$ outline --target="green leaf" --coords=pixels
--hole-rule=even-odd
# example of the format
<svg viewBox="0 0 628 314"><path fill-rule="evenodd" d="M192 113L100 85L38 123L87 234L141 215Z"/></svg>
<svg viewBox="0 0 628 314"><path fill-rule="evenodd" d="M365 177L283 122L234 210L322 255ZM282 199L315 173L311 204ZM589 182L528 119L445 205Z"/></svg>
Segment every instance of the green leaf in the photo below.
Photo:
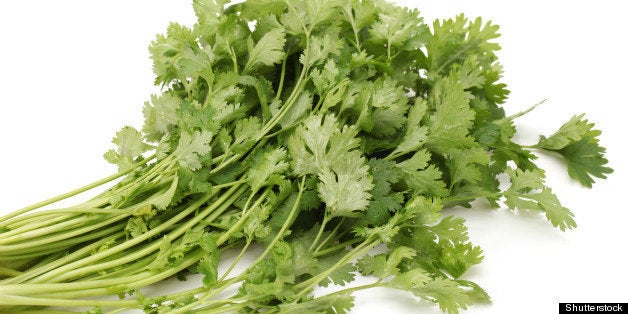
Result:
<svg viewBox="0 0 628 314"><path fill-rule="evenodd" d="M435 109L433 114L428 121L430 130L428 137L428 145L438 153L443 155L454 149L471 147L476 145L474 139L469 136L469 132L474 123L475 113L470 107L470 101L469 96L465 91L462 84L453 78L449 77L440 79L436 82L428 103Z"/></svg>
<svg viewBox="0 0 628 314"><path fill-rule="evenodd" d="M343 41L338 38L336 34L328 32L321 36L312 36L310 43L309 50L305 50L308 54L301 55L300 62L307 67L311 67L323 63L331 56L336 56L340 54L341 49L343 46Z"/></svg>
<svg viewBox="0 0 628 314"><path fill-rule="evenodd" d="M144 104L143 114L145 122L142 131L145 133L148 140L153 141L159 140L163 135L169 133L169 126L177 126L179 118L176 113L181 105L181 99L169 93L164 93L159 96L155 95L151 95L151 101Z"/></svg>
<svg viewBox="0 0 628 314"><path fill-rule="evenodd" d="M408 98L403 87L391 78L378 79L370 88L372 92L371 99L372 112L370 117L373 124L373 129L369 132L377 137L384 137L392 135L404 125L406 119L404 117L408 108Z"/></svg>
<svg viewBox="0 0 628 314"><path fill-rule="evenodd" d="M472 266L481 263L483 259L481 247L474 246L470 243L458 243L452 246L445 246L441 252L438 262L438 266L455 278L459 278L461 276Z"/></svg>
<svg viewBox="0 0 628 314"><path fill-rule="evenodd" d="M254 193L264 186L276 184L276 180L268 180L274 176L280 176L277 178L283 178L281 174L289 168L289 164L286 162L287 152L284 148L278 148L274 149L269 146L257 152L253 155L248 163L249 165L249 170L247 174L247 179Z"/></svg>
<svg viewBox="0 0 628 314"><path fill-rule="evenodd" d="M559 150L572 143L579 141L586 136L593 138L599 135L601 132L592 129L594 124L583 118L584 114L574 116L559 128L555 133L548 137L542 137L538 144L539 147L550 150Z"/></svg>
<svg viewBox="0 0 628 314"><path fill-rule="evenodd" d="M357 211L364 211L369 204L372 196L369 192L373 187L372 179L368 171L369 167L365 164L365 160L358 151L352 151L344 154L343 158L339 158L336 162L331 164L329 168L322 169L318 175L320 181L318 189L321 200L326 204L330 217L341 216L355 216Z"/></svg>
<svg viewBox="0 0 628 314"><path fill-rule="evenodd" d="M357 132L356 127L344 126L341 130L337 118L332 114L327 115L314 115L309 117L297 128L295 132L288 140L287 145L292 158L294 171L299 175L316 174L325 169L329 169L333 164L342 160L347 152L358 147L360 140L356 138Z"/></svg>
<svg viewBox="0 0 628 314"><path fill-rule="evenodd" d="M478 166L488 165L490 160L490 154L485 150L479 147L472 149L457 149L451 150L448 154L447 164L449 169L450 181L450 185L465 181L471 183L476 183L482 179L482 169Z"/></svg>
<svg viewBox="0 0 628 314"><path fill-rule="evenodd" d="M567 162L568 172L571 177L577 180L583 185L590 188L594 182L593 176L604 179L608 177L605 175L613 172L612 168L605 166L609 161L604 157L605 148L600 146L595 139L585 138L568 145L558 151Z"/></svg>
<svg viewBox="0 0 628 314"><path fill-rule="evenodd" d="M197 269L198 272L203 275L203 280L202 278L203 285L207 287L216 282L218 278L218 268L220 260L220 252L217 248L216 240L211 236L205 233L199 244L206 253L198 264Z"/></svg>
<svg viewBox="0 0 628 314"><path fill-rule="evenodd" d="M550 188L544 188L539 193L528 195L529 198L536 201L545 212L548 220L556 227L557 227L563 231L566 229L572 229L577 226L574 218L574 214L568 209L561 205L557 197Z"/></svg>
<svg viewBox="0 0 628 314"><path fill-rule="evenodd" d="M249 58L243 70L243 73L249 73L257 67L262 65L266 66L270 66L277 63L280 63L285 56L284 47L286 41L285 32L282 28L277 28L269 31L258 41L254 45L251 38L249 37L248 47L249 51Z"/></svg>
<svg viewBox="0 0 628 314"><path fill-rule="evenodd" d="M351 263L347 263L335 268L328 276L319 282L319 286L326 287L331 284L338 285L342 286L355 280L355 276L356 266ZM319 263L319 268L318 273L333 268L340 258L344 257L347 252L341 251L338 253L327 255L318 259Z"/></svg>
<svg viewBox="0 0 628 314"><path fill-rule="evenodd" d="M383 279L392 276L396 276L400 274L399 264L405 259L411 259L416 255L416 251L411 248L403 246L395 248L392 252L385 254L378 254L374 256L366 255L359 259L356 266L364 276L372 275L380 279Z"/></svg>
<svg viewBox="0 0 628 314"><path fill-rule="evenodd" d="M573 178L577 180L585 187L592 187L594 181L593 177L602 178L606 178L606 174L612 173L613 169L605 165L609 162L604 156L606 149L600 146L598 137L601 135L601 131L593 129L594 124L583 118L585 114L581 114L573 117L559 128L555 133L548 137L542 137L537 145L539 148L559 152L567 162L568 174Z"/></svg>
<svg viewBox="0 0 628 314"><path fill-rule="evenodd" d="M384 45L389 48L400 48L406 46L410 48L415 48L424 43L424 41L429 30L423 22L423 18L419 16L419 11L416 9L410 10L410 9L397 6L387 5L385 9L380 11L378 15L378 19L371 26L369 33L373 42ZM388 58L393 57L389 49Z"/></svg>
<svg viewBox="0 0 628 314"><path fill-rule="evenodd" d="M542 170L538 169L529 171L517 169L517 170L508 169L507 173L510 177L511 182L511 186L503 193L506 199L504 203L511 209L530 210L536 210L544 212L551 223L562 230L575 228L576 224L573 218L574 214L568 209L562 206L556 196L552 193L551 189L545 186L544 181L544 174Z"/></svg>
<svg viewBox="0 0 628 314"><path fill-rule="evenodd" d="M368 163L373 179L374 188L371 192L372 196L372 200L366 209L365 218L368 224L377 226L386 223L390 217L392 212L394 212L401 208L404 199L401 193L391 192L391 185L398 182L400 173L393 162L380 159L371 159Z"/></svg>
<svg viewBox="0 0 628 314"><path fill-rule="evenodd" d="M442 172L432 164L427 165L432 155L427 151L422 150L415 153L412 157L397 164L397 166L401 172L401 178L412 191L415 195L424 194L434 196L447 196L449 192L446 188L445 184L442 180Z"/></svg>
<svg viewBox="0 0 628 314"><path fill-rule="evenodd" d="M256 116L252 116L247 118L238 120L235 124L235 128L233 132L233 143L231 148L234 152L238 153L245 152L252 148L256 141L255 141L261 132L262 127L260 121Z"/></svg>
<svg viewBox="0 0 628 314"><path fill-rule="evenodd" d="M210 143L213 137L212 133L208 131L197 131L191 134L186 132L181 133L176 150L173 153L181 165L191 170L201 169L202 165L199 158L207 154L211 151Z"/></svg>
<svg viewBox="0 0 628 314"><path fill-rule="evenodd" d="M390 156L397 156L412 152L420 148L428 140L428 128L422 125L422 120L426 114L427 108L427 103L422 99L417 99L414 105L409 109L405 133L402 140L392 152Z"/></svg>
<svg viewBox="0 0 628 314"><path fill-rule="evenodd" d="M312 108L313 98L311 93L305 90L299 97L295 103L291 105L289 109L285 112L282 118L280 119L279 124L285 129L289 128L295 125L303 119L307 117ZM271 104L270 110L272 114L276 116L279 112L279 106L281 105L278 101Z"/></svg>
<svg viewBox="0 0 628 314"><path fill-rule="evenodd" d="M456 281L446 278L438 277L428 282L424 285L413 290L413 293L429 301L438 303L440 309L444 312L455 314L459 313L460 308L466 310L469 305L473 304L473 300L468 292Z"/></svg>
<svg viewBox="0 0 628 314"><path fill-rule="evenodd" d="M491 40L499 37L498 31L499 27L490 22L484 23L480 17L471 22L462 14L453 19L441 21L438 20L433 23L433 34L426 45L428 57L428 71L435 75L448 73L450 68L455 64L460 64L470 56L474 55L480 57L485 60L478 60L483 64L491 65L496 59L495 51L499 50L501 46Z"/></svg>
<svg viewBox="0 0 628 314"><path fill-rule="evenodd" d="M420 268L414 268L410 270L399 274L393 277L386 285L387 286L396 289L411 291L419 287L425 286L428 282L432 280L428 272Z"/></svg>
<svg viewBox="0 0 628 314"><path fill-rule="evenodd" d="M116 134L112 141L117 147L117 149L113 149L106 152L104 156L108 162L118 165L119 169L122 170L129 168L135 163L136 158L140 157L145 152L153 147L143 142L142 133L130 126L126 126L116 133Z"/></svg>

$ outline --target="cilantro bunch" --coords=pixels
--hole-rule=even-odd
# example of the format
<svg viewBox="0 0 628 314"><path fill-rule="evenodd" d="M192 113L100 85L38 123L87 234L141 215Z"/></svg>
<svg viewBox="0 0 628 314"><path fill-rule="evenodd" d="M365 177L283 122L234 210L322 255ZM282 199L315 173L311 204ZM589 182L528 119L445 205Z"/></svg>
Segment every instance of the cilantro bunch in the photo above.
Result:
<svg viewBox="0 0 628 314"><path fill-rule="evenodd" d="M480 19L470 20L462 15L427 25L416 11L379 0L252 0L229 5L227 0L194 0L193 8L199 21L191 27L173 23L149 45L157 84L163 91L150 97L143 107L144 123L140 130L129 125L116 133L105 159L118 166L120 172L79 189L10 213L0 219L0 310L20 312L60 306L94 312L140 309L148 313L186 313L261 312L346 313L353 306L352 292L377 287L408 291L417 297L436 304L443 312L455 313L475 303L489 302L488 294L478 285L462 278L468 268L483 261L482 250L470 242L463 218L443 214L443 208L457 206L471 207L473 200L484 199L493 207L538 211L560 230L575 228L574 216L544 183L544 171L534 163L538 151L562 156L570 176L588 188L611 172L598 139L600 131L582 115L574 116L550 136L542 136L536 145L524 146L513 141L516 119L528 111L507 116L502 106L509 95L496 54L498 27ZM147 294L145 287L174 276L184 280L188 274L201 274L198 288L169 294ZM116 185L85 202L65 208L39 209L113 181ZM232 273L245 254L258 254L241 274ZM350 285L357 273L373 278L370 284ZM316 287L339 286L334 293L314 295ZM238 252L233 260L220 259L226 251ZM225 294L232 286L238 289L230 296ZM217 270L225 262L226 271Z"/></svg>

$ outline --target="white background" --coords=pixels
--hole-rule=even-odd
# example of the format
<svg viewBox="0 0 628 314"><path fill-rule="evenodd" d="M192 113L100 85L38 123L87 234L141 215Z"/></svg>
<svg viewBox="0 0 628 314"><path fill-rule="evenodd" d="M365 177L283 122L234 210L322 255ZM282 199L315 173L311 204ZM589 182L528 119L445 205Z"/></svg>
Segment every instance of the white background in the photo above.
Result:
<svg viewBox="0 0 628 314"><path fill-rule="evenodd" d="M506 106L507 113L515 113L547 98L546 103L518 121L520 143L532 144L540 134L548 135L573 115L583 112L603 130L601 145L608 147L607 156L615 172L589 190L569 180L562 162L553 157L543 156L538 164L547 169L547 181L565 205L575 212L578 228L564 233L552 227L542 216L518 213L507 210L467 209L449 211L467 218L471 239L484 249L485 261L472 269L465 277L483 286L493 298L493 305L471 307L467 313L558 313L558 302L628 302L628 277L624 252L628 239L627 226L625 144L628 98L627 29L622 1L499 1L457 0L396 1L419 9L430 24L436 18L448 18L462 12L472 18L480 16L501 26L499 43L504 47L499 54L505 70L504 80L513 92ZM127 124L141 127L141 105L155 90L147 46L172 20L188 25L194 22L190 1L139 0L129 1L38 1L0 1L0 212L4 213L83 185L117 170L102 159L102 153L111 147L110 139L119 128ZM369 290L357 294L355 313L440 313L436 307L404 293L381 290Z"/></svg>

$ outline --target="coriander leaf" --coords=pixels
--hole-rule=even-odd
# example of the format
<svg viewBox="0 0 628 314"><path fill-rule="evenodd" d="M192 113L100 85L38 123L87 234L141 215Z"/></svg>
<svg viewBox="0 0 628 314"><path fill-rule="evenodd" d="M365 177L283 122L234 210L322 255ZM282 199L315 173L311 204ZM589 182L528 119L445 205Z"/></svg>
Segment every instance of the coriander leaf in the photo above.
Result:
<svg viewBox="0 0 628 314"><path fill-rule="evenodd" d="M428 121L430 130L428 137L428 145L434 150L440 154L445 154L454 149L471 147L475 145L474 139L469 136L469 131L474 123L475 113L470 107L469 96L465 91L461 83L451 77L440 78L436 83L429 99L430 106L435 109L433 114Z"/></svg>
<svg viewBox="0 0 628 314"><path fill-rule="evenodd" d="M421 268L417 267L396 275L385 285L395 289L410 291L415 288L424 286L432 280L428 272Z"/></svg>
<svg viewBox="0 0 628 314"><path fill-rule="evenodd" d="M467 90L471 88L478 88L482 87L486 80L483 74L482 68L479 62L477 55L470 55L461 63L457 63L452 65L449 75L456 78L462 85L463 89Z"/></svg>
<svg viewBox="0 0 628 314"><path fill-rule="evenodd" d="M489 152L479 147L472 149L457 149L451 150L448 154L447 164L450 172L450 186L460 182L465 181L472 183L476 183L481 180L482 176L481 169L477 166L484 165L488 165L490 158Z"/></svg>
<svg viewBox="0 0 628 314"><path fill-rule="evenodd" d="M335 56L339 55L343 45L343 41L339 39L337 34L330 33L326 33L322 36L312 36L310 46L306 51L309 54L303 54L300 59L300 62L307 67L311 67L325 62L331 55Z"/></svg>
<svg viewBox="0 0 628 314"><path fill-rule="evenodd" d="M507 172L510 177L511 185L507 190L503 192L506 199L505 203L510 209L531 210L537 210L545 212L547 219L555 226L562 230L575 228L576 224L573 218L574 214L566 208L561 205L557 197L552 193L551 189L544 186L544 175L543 171L539 169L531 170L513 170L509 168Z"/></svg>
<svg viewBox="0 0 628 314"><path fill-rule="evenodd" d="M248 1L244 2L242 8L241 15L249 20L259 20L265 17L274 17L282 14L282 13L286 8L287 4L281 0L259 0L255 1Z"/></svg>
<svg viewBox="0 0 628 314"><path fill-rule="evenodd" d="M197 271L203 275L202 281L204 286L208 286L216 282L218 278L218 268L220 260L220 252L217 248L217 245L215 239L207 234L204 234L203 240L200 245L206 253L203 257L199 263L197 267Z"/></svg>
<svg viewBox="0 0 628 314"><path fill-rule="evenodd" d="M545 212L547 218L554 226L559 228L563 231L566 229L571 229L576 227L576 223L573 218L574 214L568 209L561 205L556 195L552 193L551 188L544 188L539 193L528 195L529 198L536 201Z"/></svg>
<svg viewBox="0 0 628 314"><path fill-rule="evenodd" d="M255 143L256 138L258 137L261 131L262 126L259 120L256 116L253 116L248 118L239 120L235 123L235 125L232 148L231 149L235 152L242 152L246 151L252 147Z"/></svg>
<svg viewBox="0 0 628 314"><path fill-rule="evenodd" d="M352 26L354 33L358 33L364 28L372 24L377 16L377 10L374 5L372 1L347 1L343 7L343 12Z"/></svg>
<svg viewBox="0 0 628 314"><path fill-rule="evenodd" d="M459 278L461 276L472 266L481 263L483 259L481 247L474 246L469 242L466 243L457 243L452 246L444 246L441 252L437 263L440 268L444 269L448 273L455 278Z"/></svg>
<svg viewBox="0 0 628 314"><path fill-rule="evenodd" d="M312 104L313 100L312 94L308 91L304 91L299 97L295 103L287 110L279 122L280 125L285 129L293 126L298 123L302 119L304 119L312 108ZM270 109L273 115L278 114L279 110L280 102L275 102L271 104Z"/></svg>
<svg viewBox="0 0 628 314"><path fill-rule="evenodd" d="M280 63L285 54L283 47L284 47L286 40L284 29L277 28L269 31L258 41L254 44L250 36L248 43L249 58L242 72L246 74L253 70L260 65L270 66L276 63Z"/></svg>
<svg viewBox="0 0 628 314"><path fill-rule="evenodd" d="M373 125L373 129L369 132L377 137L384 137L392 135L404 125L405 121L404 115L406 115L408 99L402 86L398 85L393 79L386 77L386 78L377 80L370 88L372 93L371 98L372 111L371 118Z"/></svg>
<svg viewBox="0 0 628 314"><path fill-rule="evenodd" d="M174 126L178 124L179 119L176 113L181 105L181 99L170 93L164 93L159 96L155 95L151 95L151 101L145 103L143 111L144 119L145 122L142 131L145 133L148 140L153 141L159 140L163 135L169 133L169 126Z"/></svg>
<svg viewBox="0 0 628 314"><path fill-rule="evenodd" d="M211 151L210 143L214 134L208 131L197 131L191 134L186 132L181 133L176 150L173 153L181 165L192 170L200 169L202 165L199 158L207 154Z"/></svg>
<svg viewBox="0 0 628 314"><path fill-rule="evenodd" d="M142 133L130 126L126 126L117 132L115 137L113 138L112 142L117 145L117 149L107 151L104 156L106 160L113 164L119 165L118 166L121 171L132 166L136 158L142 156L140 155L149 150L151 146L143 142Z"/></svg>
<svg viewBox="0 0 628 314"><path fill-rule="evenodd" d="M423 194L439 196L447 196L449 192L446 188L445 184L442 180L442 172L432 164L427 165L431 157L429 152L425 150L422 150L417 152L410 158L397 164L397 166L401 172L401 177L403 181L413 192L413 193L418 195Z"/></svg>
<svg viewBox="0 0 628 314"><path fill-rule="evenodd" d="M193 0L192 6L196 16L197 16L199 23L204 24L215 24L218 22L218 18L223 14L224 9L224 5L230 2L230 0Z"/></svg>
<svg viewBox="0 0 628 314"><path fill-rule="evenodd" d="M341 160L347 152L358 147L360 140L356 138L357 132L356 128L351 126L344 126L341 130L336 117L332 114L327 115L314 115L305 120L296 130L294 134L288 139L287 145L292 157L294 170L298 175L315 174L324 169L329 169L331 165Z"/></svg>
<svg viewBox="0 0 628 314"><path fill-rule="evenodd" d="M415 151L423 145L428 140L428 129L426 126L422 126L422 120L426 114L427 108L427 103L422 99L417 99L415 103L408 111L405 134L402 140L390 155L391 156L398 156Z"/></svg>
<svg viewBox="0 0 628 314"><path fill-rule="evenodd" d="M465 243L468 239L468 230L464 223L465 223L465 219L461 217L445 216L439 223L433 226L429 227L429 230L437 236L438 244L444 246L448 246L459 243Z"/></svg>
<svg viewBox="0 0 628 314"><path fill-rule="evenodd" d="M558 150L563 148L570 144L580 140L586 136L593 138L599 135L601 131L593 130L594 124L583 118L584 114L574 116L559 128L555 133L548 137L542 137L537 145L542 148L552 150Z"/></svg>
<svg viewBox="0 0 628 314"><path fill-rule="evenodd" d="M370 39L375 43L387 47L387 59L393 58L393 53L392 48L400 48L406 46L408 42L417 41L421 42L428 30L422 19L419 15L418 9L410 10L411 9L389 5L384 7L385 9L380 11L377 21L372 24L369 33L371 35ZM412 48L419 46L418 42L409 45Z"/></svg>
<svg viewBox="0 0 628 314"><path fill-rule="evenodd" d="M443 207L441 200L438 198L427 198L423 196L418 196L418 195L411 198L405 205L405 210L412 213L413 220L415 221L414 225L430 225L436 223L440 219L441 215L441 211Z"/></svg>
<svg viewBox="0 0 628 314"><path fill-rule="evenodd" d="M427 300L437 303L442 311L455 314L459 313L459 309L467 309L467 307L473 303L473 301L468 291L465 289L457 282L447 278L437 277L423 285L412 290L414 294Z"/></svg>
<svg viewBox="0 0 628 314"><path fill-rule="evenodd" d="M262 205L251 208L251 214L247 220L244 226L243 230L248 239L252 240L254 238L264 238L270 235L271 231L271 227L264 224L270 215L273 208L267 204L262 204Z"/></svg>
<svg viewBox="0 0 628 314"><path fill-rule="evenodd" d="M401 208L404 199L402 193L391 192L391 185L398 182L400 173L393 162L380 159L371 159L368 163L373 179L374 188L371 192L372 196L372 200L366 209L365 218L368 224L377 226L385 223L390 218L391 212L394 212Z"/></svg>
<svg viewBox="0 0 628 314"><path fill-rule="evenodd" d="M359 259L356 263L357 268L362 275L367 276L372 275L378 278L386 278L385 266L386 268L386 259L387 255L385 254L370 255L366 254Z"/></svg>
<svg viewBox="0 0 628 314"><path fill-rule="evenodd" d="M148 227L145 222L141 217L135 217L130 219L129 219L125 228L124 231L126 235L127 239L130 238L135 238L147 232L148 232Z"/></svg>
<svg viewBox="0 0 628 314"><path fill-rule="evenodd" d="M164 210L172 203L174 198L177 191L178 183L178 176L174 176L174 178L170 184L167 190L162 193L152 197L150 200L152 205L153 205L159 210Z"/></svg>
<svg viewBox="0 0 628 314"><path fill-rule="evenodd" d="M319 282L319 286L326 287L332 284L344 286L347 283L349 283L355 280L355 276L356 266L351 263L347 263L335 268L328 276ZM319 264L319 272L328 270L335 266L339 259L343 257L346 253L346 251L340 251L339 253L331 254L318 258Z"/></svg>
<svg viewBox="0 0 628 314"><path fill-rule="evenodd" d="M352 151L346 153L328 168L321 169L318 175L320 181L318 189L321 200L327 205L328 211L331 217L338 216L356 216L355 212L365 210L369 204L372 196L369 192L373 187L372 180L368 172L369 167L365 164L365 160L358 151Z"/></svg>
<svg viewBox="0 0 628 314"><path fill-rule="evenodd" d="M218 129L218 125L214 118L216 113L214 107L210 106L203 106L196 101L189 101L185 100L180 102L179 108L177 109L176 113L179 119L178 124L179 129L181 129L191 133L197 131L208 130L214 132Z"/></svg>
<svg viewBox="0 0 628 314"><path fill-rule="evenodd" d="M483 63L492 64L495 59L495 51L500 49L499 44L490 41L499 37L498 31L499 27L489 22L484 24L481 18L477 18L471 22L462 14L453 19L441 21L436 20L433 24L433 34L428 41L426 45L428 57L428 70L436 75L447 73L452 65L461 63L472 55L481 56L486 59Z"/></svg>
<svg viewBox="0 0 628 314"><path fill-rule="evenodd" d="M602 178L606 178L606 174L612 173L613 169L606 166L608 160L604 157L605 149L599 145L599 137L601 131L593 129L594 124L583 118L585 114L581 114L573 117L559 128L554 134L548 137L542 137L537 145L540 148L557 152L562 155L567 162L568 174L573 178L577 180L583 185L590 188L594 182L593 177Z"/></svg>
<svg viewBox="0 0 628 314"><path fill-rule="evenodd" d="M410 247L400 246L395 248L392 252L385 254L378 254L374 256L366 255L359 259L356 266L363 275L372 275L380 279L398 275L400 271L398 267L403 259L411 259L416 255L416 251Z"/></svg>
<svg viewBox="0 0 628 314"><path fill-rule="evenodd" d="M334 18L337 13L337 7L343 2L338 0L310 0L306 1L303 1L302 5L305 5L305 10L307 14L308 19L309 29L311 30L323 23L324 23Z"/></svg>
<svg viewBox="0 0 628 314"><path fill-rule="evenodd" d="M274 176L279 176L275 179L281 180L282 176L281 173L288 169L289 165L285 160L287 156L287 151L282 148L273 149L267 146L265 149L257 152L253 155L248 163L249 165L249 170L247 174L247 179L254 193L264 186L275 184L278 180L270 180Z"/></svg>
<svg viewBox="0 0 628 314"><path fill-rule="evenodd" d="M342 75L336 61L333 59L329 59L322 68L323 69L315 68L310 72L310 77L319 95L323 96L332 88L333 88L335 84L341 80L344 75Z"/></svg>
<svg viewBox="0 0 628 314"><path fill-rule="evenodd" d="M596 140L585 137L578 141L568 145L558 151L567 162L568 172L571 177L577 180L583 185L590 188L594 182L593 177L605 179L607 174L613 173L613 169L605 166L609 161L603 157L606 149L600 146Z"/></svg>
<svg viewBox="0 0 628 314"><path fill-rule="evenodd" d="M186 52L190 49L199 49L196 35L192 29L177 23L170 23L167 30L167 35L158 35L156 39L150 45L149 50L153 64L153 71L156 76L155 83L157 85L167 86L171 82L184 76L180 72L180 67L177 62L181 57L182 52Z"/></svg>

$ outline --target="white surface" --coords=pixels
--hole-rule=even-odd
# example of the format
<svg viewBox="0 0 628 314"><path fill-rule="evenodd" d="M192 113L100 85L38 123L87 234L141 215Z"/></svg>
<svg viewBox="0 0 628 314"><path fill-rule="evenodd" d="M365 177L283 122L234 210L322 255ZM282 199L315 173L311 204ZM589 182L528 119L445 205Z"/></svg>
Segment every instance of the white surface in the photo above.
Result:
<svg viewBox="0 0 628 314"><path fill-rule="evenodd" d="M565 2L538 0L521 2L465 0L451 1L397 1L420 8L427 21L464 12L469 17L481 16L501 26L501 61L506 71L504 79L512 92L506 108L511 114L546 98L546 104L518 121L521 143L532 143L539 134L550 134L571 116L583 112L604 131L601 139L615 173L589 190L570 181L561 162L549 157L542 157L539 163L547 169L548 183L561 198L563 204L575 212L579 228L565 233L553 228L540 216L522 215L505 210L454 210L468 219L471 239L485 250L485 262L471 270L466 277L484 287L493 298L493 305L472 307L467 313L557 313L558 302L628 302L625 250L628 239L626 224L628 217L624 195L627 181L625 155L627 88L626 27L622 1L581 1ZM190 24L194 19L189 1L39 1L1 1L0 7L0 211L5 212L82 185L115 171L100 157L110 146L110 139L119 128L127 124L141 126L141 105L155 89L147 47L156 34L163 32L170 20ZM360 292L353 313L440 313L432 304L415 301L406 294L381 290Z"/></svg>

